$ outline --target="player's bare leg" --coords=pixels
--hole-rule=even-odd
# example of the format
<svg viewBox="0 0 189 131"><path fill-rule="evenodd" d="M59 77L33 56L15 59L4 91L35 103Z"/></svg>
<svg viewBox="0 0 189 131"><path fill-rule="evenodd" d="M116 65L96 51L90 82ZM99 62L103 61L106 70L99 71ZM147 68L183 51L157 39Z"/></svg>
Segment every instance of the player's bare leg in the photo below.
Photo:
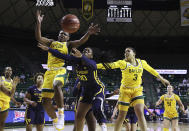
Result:
<svg viewBox="0 0 189 131"><path fill-rule="evenodd" d="M26 131L32 131L32 126L34 125L30 124L26 124Z"/></svg>
<svg viewBox="0 0 189 131"><path fill-rule="evenodd" d="M126 115L128 113L125 111L119 110L118 118L117 119L115 123L114 131L121 131L122 126Z"/></svg>
<svg viewBox="0 0 189 131"><path fill-rule="evenodd" d="M90 131L95 131L96 129L96 120L94 116L92 111L90 111L86 116L85 118L87 123L88 129Z"/></svg>
<svg viewBox="0 0 189 131"><path fill-rule="evenodd" d="M3 131L4 129L3 130L5 122L5 121L8 115L8 111L4 111L6 112L0 112L0 131Z"/></svg>
<svg viewBox="0 0 189 131"><path fill-rule="evenodd" d="M131 124L131 131L136 131L137 129L137 124L135 123L136 124Z"/></svg>
<svg viewBox="0 0 189 131"><path fill-rule="evenodd" d="M171 120L164 119L163 124L163 131L169 131L170 121Z"/></svg>
<svg viewBox="0 0 189 131"><path fill-rule="evenodd" d="M36 127L37 131L43 131L44 125L45 124L37 124Z"/></svg>
<svg viewBox="0 0 189 131"><path fill-rule="evenodd" d="M126 131L130 131L131 129L131 124L129 122L125 122L125 125L124 123Z"/></svg>
<svg viewBox="0 0 189 131"><path fill-rule="evenodd" d="M178 127L178 119L173 119L171 125L172 123L172 131L178 131L179 130Z"/></svg>
<svg viewBox="0 0 189 131"><path fill-rule="evenodd" d="M54 97L56 104L58 108L58 119L57 123L54 121L56 123L55 127L60 130L63 130L64 128L64 99L62 90L63 84L61 81L56 80L56 82L55 80L53 84L54 92Z"/></svg>
<svg viewBox="0 0 189 131"><path fill-rule="evenodd" d="M144 116L144 104L136 104L134 107L134 109L138 119L138 123L140 127L141 131L147 131L147 125L146 120Z"/></svg>
<svg viewBox="0 0 189 131"><path fill-rule="evenodd" d="M85 117L87 113L92 106L91 104L90 104L79 102L78 106L77 110L78 108L76 115L76 131L83 131Z"/></svg>
<svg viewBox="0 0 189 131"><path fill-rule="evenodd" d="M43 101L43 106L48 115L52 118L50 119L56 119L57 118L54 107L52 104L52 99L50 98L45 98L44 96Z"/></svg>

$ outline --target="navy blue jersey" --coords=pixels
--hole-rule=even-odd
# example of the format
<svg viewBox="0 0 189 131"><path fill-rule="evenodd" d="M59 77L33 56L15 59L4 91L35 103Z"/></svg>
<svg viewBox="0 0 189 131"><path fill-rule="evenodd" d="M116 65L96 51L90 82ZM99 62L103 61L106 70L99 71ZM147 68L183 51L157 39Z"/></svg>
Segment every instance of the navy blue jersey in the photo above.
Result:
<svg viewBox="0 0 189 131"><path fill-rule="evenodd" d="M49 52L50 52L56 57L70 62L74 68L78 78L81 84L81 88L82 86L86 92L87 89L89 92L99 92L100 88L104 88L105 87L103 83L99 80L99 78L97 74L97 69L96 62L93 60L89 59L85 56L84 55L80 58L75 57L70 55L67 55L63 54L56 50L49 48Z"/></svg>
<svg viewBox="0 0 189 131"><path fill-rule="evenodd" d="M37 104L37 106L35 107L31 107L33 106L29 105L29 109L38 110L43 110L42 101L41 91L39 90L38 90L37 86L33 85L34 86L29 87L27 91L31 96L31 101L35 101Z"/></svg>

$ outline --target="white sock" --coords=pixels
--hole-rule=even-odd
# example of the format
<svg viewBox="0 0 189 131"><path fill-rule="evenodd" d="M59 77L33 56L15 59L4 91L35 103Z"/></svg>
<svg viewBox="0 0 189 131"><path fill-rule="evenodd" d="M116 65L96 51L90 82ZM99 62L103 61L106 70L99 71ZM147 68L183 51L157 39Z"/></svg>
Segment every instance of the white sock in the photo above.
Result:
<svg viewBox="0 0 189 131"><path fill-rule="evenodd" d="M100 125L102 131L107 131L107 127L105 123L101 124L103 125Z"/></svg>
<svg viewBox="0 0 189 131"><path fill-rule="evenodd" d="M87 127L88 126L84 125L83 131L86 131Z"/></svg>
<svg viewBox="0 0 189 131"><path fill-rule="evenodd" d="M64 108L58 108L58 112L61 111L59 112L64 112Z"/></svg>

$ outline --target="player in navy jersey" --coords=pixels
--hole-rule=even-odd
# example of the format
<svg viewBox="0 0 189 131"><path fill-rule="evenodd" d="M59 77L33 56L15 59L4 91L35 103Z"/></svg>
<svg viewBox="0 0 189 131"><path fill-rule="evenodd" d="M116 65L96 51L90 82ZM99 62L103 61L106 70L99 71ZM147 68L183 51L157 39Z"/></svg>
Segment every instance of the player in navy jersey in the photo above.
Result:
<svg viewBox="0 0 189 131"><path fill-rule="evenodd" d="M86 122L88 129L88 131L95 131L96 129L96 120L93 114L92 109L90 109L87 113L85 117ZM78 78L77 80L76 78L75 86L74 84L73 96L76 97L75 112L76 115L77 109L78 104L82 89L81 85ZM74 127L73 131L76 131L76 122L74 123Z"/></svg>
<svg viewBox="0 0 189 131"><path fill-rule="evenodd" d="M28 89L25 97L24 99L25 103L26 101L27 107L25 115L26 131L32 131L32 125L36 125L37 131L43 131L44 123L45 122L44 117L44 109L42 105L42 100L41 91L43 83L44 77L43 73L37 73L34 78L35 85L29 87Z"/></svg>
<svg viewBox="0 0 189 131"><path fill-rule="evenodd" d="M104 111L103 106L104 100L103 100L100 98L96 98L96 99L94 98L92 109L89 110L86 115L85 118L88 128L89 131L95 131L96 129L96 122L95 118L96 118L98 123L100 126L102 130L103 131L107 131L107 127L105 123L106 123L106 118L104 114ZM81 83L80 85L79 79L77 79L74 86L74 89L73 94L75 98L76 96L76 108L75 108L77 112L77 104L79 100L82 90ZM105 94L105 98L108 98L114 95L120 94L119 93L119 89L115 90L114 91L114 92L109 94ZM74 131L75 131L75 125L74 127ZM93 113L94 111L94 115Z"/></svg>
<svg viewBox="0 0 189 131"><path fill-rule="evenodd" d="M83 50L83 54L78 50L76 48L72 48L72 50L71 55L65 55L56 50L54 50L45 46L41 44L40 44L37 46L44 50L49 51L53 55L58 58L63 59L70 62L74 68L78 78L81 84L82 90L80 100L78 104L78 107L76 115L76 130L78 131L82 131L83 129L85 117L88 111L92 108L95 115L95 113L99 114L96 116L100 116L99 112L96 112L97 106L95 105L94 100L97 100L104 101L104 90L105 86L104 85L100 80L97 73L97 68L96 63L94 60L90 60L93 58L93 53L91 48L86 48ZM97 120L98 122L98 118L96 118Z"/></svg>

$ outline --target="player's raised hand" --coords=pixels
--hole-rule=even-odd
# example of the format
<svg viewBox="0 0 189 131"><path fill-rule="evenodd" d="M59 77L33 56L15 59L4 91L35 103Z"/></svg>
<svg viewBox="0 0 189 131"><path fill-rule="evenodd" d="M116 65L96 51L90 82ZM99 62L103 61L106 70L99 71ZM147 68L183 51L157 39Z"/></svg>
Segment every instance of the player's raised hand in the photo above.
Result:
<svg viewBox="0 0 189 131"><path fill-rule="evenodd" d="M50 50L49 49L48 47L39 43L38 44L37 46L43 50L46 51Z"/></svg>
<svg viewBox="0 0 189 131"><path fill-rule="evenodd" d="M98 24L94 25L92 22L88 29L88 32L91 36L93 34L97 35L100 31L100 28Z"/></svg>
<svg viewBox="0 0 189 131"><path fill-rule="evenodd" d="M82 53L78 50L76 48L72 48L71 55L76 56L74 57L81 58L82 57Z"/></svg>
<svg viewBox="0 0 189 131"><path fill-rule="evenodd" d="M38 23L41 23L43 20L44 15L41 14L41 10L37 10L36 13L36 18Z"/></svg>
<svg viewBox="0 0 189 131"><path fill-rule="evenodd" d="M13 87L16 87L19 82L20 84L20 78L17 76L13 78Z"/></svg>
<svg viewBox="0 0 189 131"><path fill-rule="evenodd" d="M160 82L162 82L164 86L169 86L170 84L170 82L164 78L160 80L162 81Z"/></svg>

